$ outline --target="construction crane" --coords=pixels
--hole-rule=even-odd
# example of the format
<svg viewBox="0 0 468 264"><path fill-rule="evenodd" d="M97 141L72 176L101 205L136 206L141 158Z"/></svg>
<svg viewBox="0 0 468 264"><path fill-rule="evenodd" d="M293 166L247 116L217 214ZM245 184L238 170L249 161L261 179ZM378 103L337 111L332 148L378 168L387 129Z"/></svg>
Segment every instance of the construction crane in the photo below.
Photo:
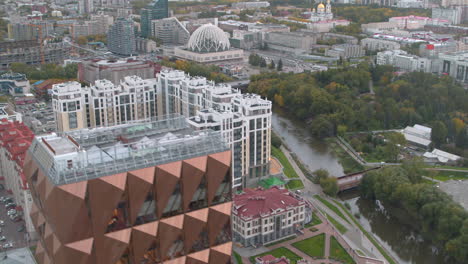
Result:
<svg viewBox="0 0 468 264"><path fill-rule="evenodd" d="M38 28L38 38L40 46L40 50L41 64L45 64L44 46L43 40L42 29L42 25L30 24L27 25L29 26Z"/></svg>
<svg viewBox="0 0 468 264"><path fill-rule="evenodd" d="M41 64L45 64L45 57L44 44L43 31L42 29L43 25L33 24L28 24L28 26L38 28L38 38L40 46L40 52ZM74 24L64 25L60 24L56 24L53 26L58 27L71 27L71 31L70 32L72 41L74 41Z"/></svg>

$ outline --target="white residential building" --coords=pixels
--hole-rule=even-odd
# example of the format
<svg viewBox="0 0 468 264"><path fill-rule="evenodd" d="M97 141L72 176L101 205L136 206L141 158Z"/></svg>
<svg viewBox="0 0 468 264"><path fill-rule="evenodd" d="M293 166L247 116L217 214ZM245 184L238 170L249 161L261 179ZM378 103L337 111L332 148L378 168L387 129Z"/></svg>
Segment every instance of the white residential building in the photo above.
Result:
<svg viewBox="0 0 468 264"><path fill-rule="evenodd" d="M17 205L16 209L25 221L25 226L29 239L36 239L37 235L30 217L30 211L32 204L32 199L28 184L25 175L23 171L26 153L30 145L34 135L28 127L22 123L16 121L12 122L2 118L0 121L0 170L1 176L0 180L3 180L7 192L13 195L14 201Z"/></svg>
<svg viewBox="0 0 468 264"><path fill-rule="evenodd" d="M157 115L156 108L155 79L142 79L136 76L127 76L119 85L115 85L111 82L107 80L97 80L92 87L81 87L81 84L77 82L70 82L53 85L52 90L52 105L58 132L77 129L107 126L124 123L135 120L149 120Z"/></svg>
<svg viewBox="0 0 468 264"><path fill-rule="evenodd" d="M265 8L270 6L270 3L266 1L259 1L255 2L237 2L232 4L232 8L241 9L252 9Z"/></svg>
<svg viewBox="0 0 468 264"><path fill-rule="evenodd" d="M392 50L396 50L400 49L400 44L396 42L385 40L370 38L366 38L361 40L361 46L366 49L369 50L373 51Z"/></svg>
<svg viewBox="0 0 468 264"><path fill-rule="evenodd" d="M392 65L402 70L409 71L414 71L431 72L433 71L432 66L432 59L424 58L413 55L411 55L404 51L400 50L388 50L390 51L377 52L376 63L379 65Z"/></svg>
<svg viewBox="0 0 468 264"><path fill-rule="evenodd" d="M301 229L304 225L306 210L306 205L304 201L298 199L291 193L287 190L276 187L265 190L261 189L246 189L240 194L235 195L233 199L232 214L232 222L233 242L240 243L245 247L267 244L295 234L296 230Z"/></svg>
<svg viewBox="0 0 468 264"><path fill-rule="evenodd" d="M270 155L272 102L253 94L241 94L239 90L225 84L217 84L202 77L192 77L179 70L163 70L158 74L156 79L144 79L134 76L128 76L117 86L106 80L97 80L92 87L83 87L77 82L71 82L54 85L52 89L52 103L58 132L84 128L90 128L120 124L135 120L147 120L173 114L179 114L185 116L192 127L196 129L202 129L209 128L221 131L224 139L231 147L233 151L233 188L243 187L256 183L264 177L269 175Z"/></svg>
<svg viewBox="0 0 468 264"><path fill-rule="evenodd" d="M256 183L265 176L269 176L269 171L271 131L271 102L253 94L241 94L240 91L224 84L216 84L201 77L193 77L186 75L181 71L162 71L157 77L158 89L158 94L161 98L161 114L179 113L187 117L190 125L196 129L210 129L222 131L223 137L232 149L233 153L233 188L245 187Z"/></svg>

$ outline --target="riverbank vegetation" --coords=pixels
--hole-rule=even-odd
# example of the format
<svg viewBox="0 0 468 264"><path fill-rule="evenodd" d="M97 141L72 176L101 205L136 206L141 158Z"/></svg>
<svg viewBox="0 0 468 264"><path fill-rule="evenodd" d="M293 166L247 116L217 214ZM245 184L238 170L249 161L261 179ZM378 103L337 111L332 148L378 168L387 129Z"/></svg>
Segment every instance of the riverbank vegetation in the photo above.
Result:
<svg viewBox="0 0 468 264"><path fill-rule="evenodd" d="M431 74L419 72L414 72L396 75L393 67L385 66L370 66L366 63L361 63L355 67L341 68L314 73L303 73L299 74L270 72L252 76L248 91L253 92L272 99L275 105L283 109L297 119L307 123L310 133L316 138L324 138L353 131L365 131L400 128L410 125L421 124L446 127L446 139L440 147L452 153L468 157L468 130L466 125L468 121L468 93L463 87L448 76L438 76ZM373 94L369 89L371 80L373 84Z"/></svg>
<svg viewBox="0 0 468 264"><path fill-rule="evenodd" d="M335 154L343 168L344 173L347 174L364 170L364 166L362 165L358 162L345 151L342 147L338 145L336 137L332 137L325 139L328 144L328 145L334 154Z"/></svg>
<svg viewBox="0 0 468 264"><path fill-rule="evenodd" d="M363 159L368 162L399 162L398 158L400 153L400 147L404 147L406 144L406 140L402 133L395 132L388 132L384 133L375 134L371 133L360 133L352 134L348 133L344 138Z"/></svg>
<svg viewBox="0 0 468 264"><path fill-rule="evenodd" d="M431 240L442 248L449 259L448 263L468 263L468 212L452 200L450 196L440 190L436 187L422 182L422 176L424 173L421 168L423 166L415 166L408 163L398 167L386 167L379 170L370 172L363 178L361 186L362 195L367 198L374 199L390 204L395 207L402 208L409 217L418 223L422 235Z"/></svg>
<svg viewBox="0 0 468 264"><path fill-rule="evenodd" d="M272 145L271 148L271 155L278 159L278 160L281 164L283 167L283 173L284 173L286 177L291 178L299 178L299 177L287 158L280 148L276 148L276 147Z"/></svg>
<svg viewBox="0 0 468 264"><path fill-rule="evenodd" d="M337 178L329 175L328 171L327 171L323 169L319 169L314 172L313 175L315 175L314 180L314 182L320 184L321 187L324 193L329 196L334 197L336 196L339 190Z"/></svg>

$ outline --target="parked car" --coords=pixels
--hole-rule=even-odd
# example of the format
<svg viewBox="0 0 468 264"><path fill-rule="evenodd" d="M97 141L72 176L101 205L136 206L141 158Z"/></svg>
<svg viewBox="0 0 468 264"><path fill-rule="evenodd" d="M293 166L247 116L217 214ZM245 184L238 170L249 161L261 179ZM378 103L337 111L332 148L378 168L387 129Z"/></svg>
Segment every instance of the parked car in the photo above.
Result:
<svg viewBox="0 0 468 264"><path fill-rule="evenodd" d="M7 214L9 216L18 214L16 213L18 212L14 209L12 209L8 211Z"/></svg>
<svg viewBox="0 0 468 264"><path fill-rule="evenodd" d="M8 242L3 245L3 249L13 248L11 247L13 247L13 243L12 242Z"/></svg>
<svg viewBox="0 0 468 264"><path fill-rule="evenodd" d="M15 218L19 216L15 214L11 214L13 215L9 215L10 219L13 220Z"/></svg>
<svg viewBox="0 0 468 264"><path fill-rule="evenodd" d="M6 241L6 237L4 236L0 236L0 240L1 242Z"/></svg>
<svg viewBox="0 0 468 264"><path fill-rule="evenodd" d="M16 204L12 202L8 202L10 203L6 203L5 206L6 207L13 206L11 205L16 206Z"/></svg>
<svg viewBox="0 0 468 264"><path fill-rule="evenodd" d="M16 204L8 204L10 205L6 206L7 211L8 210L15 209L16 208Z"/></svg>
<svg viewBox="0 0 468 264"><path fill-rule="evenodd" d="M0 226L4 226L5 224L3 220L0 220Z"/></svg>
<svg viewBox="0 0 468 264"><path fill-rule="evenodd" d="M17 230L18 232L22 232L25 231L25 226L24 225L20 226Z"/></svg>
<svg viewBox="0 0 468 264"><path fill-rule="evenodd" d="M0 190L4 190L5 189L3 184L0 184Z"/></svg>
<svg viewBox="0 0 468 264"><path fill-rule="evenodd" d="M13 222L18 222L22 220L23 219L19 216L17 216L11 220L13 220Z"/></svg>

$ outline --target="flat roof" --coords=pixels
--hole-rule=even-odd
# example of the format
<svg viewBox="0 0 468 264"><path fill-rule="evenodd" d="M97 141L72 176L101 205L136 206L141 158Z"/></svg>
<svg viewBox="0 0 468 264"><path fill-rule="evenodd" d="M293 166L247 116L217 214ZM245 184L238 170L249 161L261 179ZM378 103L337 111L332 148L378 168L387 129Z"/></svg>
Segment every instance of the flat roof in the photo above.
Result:
<svg viewBox="0 0 468 264"><path fill-rule="evenodd" d="M162 119L143 122L137 122L109 127L86 129L57 134L35 137L28 151L32 158L54 185L68 184L100 177L144 168L205 155L212 154L229 150L229 148L223 139L220 132L209 130L196 131L190 128L185 118L179 115L170 115Z"/></svg>

